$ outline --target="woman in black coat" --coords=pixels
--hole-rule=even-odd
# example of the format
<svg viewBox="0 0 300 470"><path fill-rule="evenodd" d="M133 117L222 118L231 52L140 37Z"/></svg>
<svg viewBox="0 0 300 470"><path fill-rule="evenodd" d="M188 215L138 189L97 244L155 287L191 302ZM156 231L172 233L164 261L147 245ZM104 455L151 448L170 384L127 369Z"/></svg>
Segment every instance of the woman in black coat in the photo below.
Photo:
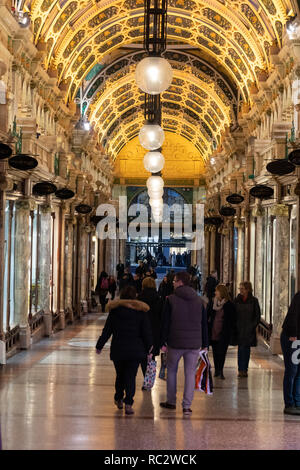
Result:
<svg viewBox="0 0 300 470"><path fill-rule="evenodd" d="M101 335L98 340L96 347L98 355L112 334L110 357L114 364L116 372L115 393L114 399L116 404L119 409L123 409L123 401L125 404L125 413L129 415L134 413L132 407L136 384L135 384L137 372L140 362L146 359L152 347L151 327L146 313L149 309L148 305L135 299L136 295L136 291L133 286L129 286L120 292L120 300L116 300L109 302L108 307L110 312Z"/></svg>
<svg viewBox="0 0 300 470"><path fill-rule="evenodd" d="M96 292L99 296L99 300L102 308L102 312L105 312L106 301L106 297L108 293L109 286L108 275L105 271L102 271L98 280L97 285L95 290Z"/></svg>
<svg viewBox="0 0 300 470"><path fill-rule="evenodd" d="M233 343L235 327L235 305L230 301L230 297L227 289L225 285L219 284L216 288L214 297L212 315L210 321L210 344L212 345L215 371L215 377L220 377L221 379L225 379L223 372L228 346Z"/></svg>
<svg viewBox="0 0 300 470"><path fill-rule="evenodd" d="M234 302L236 310L236 323L237 333L238 355L238 377L248 377L248 366L249 364L251 347L257 346L257 342L256 329L260 321L261 313L259 303L257 298L252 295L252 286L251 282L245 281L240 284L240 294L235 298Z"/></svg>
<svg viewBox="0 0 300 470"><path fill-rule="evenodd" d="M151 331L153 339L153 349L152 351L153 357L158 356L160 352L160 341L161 325L162 305L163 303L158 294L156 290L156 285L154 279L150 277L146 277L142 283L142 291L137 298L148 305L150 309L148 312L148 316L150 321L151 327ZM147 359L145 358L141 361L141 365L144 376L146 372L147 366Z"/></svg>

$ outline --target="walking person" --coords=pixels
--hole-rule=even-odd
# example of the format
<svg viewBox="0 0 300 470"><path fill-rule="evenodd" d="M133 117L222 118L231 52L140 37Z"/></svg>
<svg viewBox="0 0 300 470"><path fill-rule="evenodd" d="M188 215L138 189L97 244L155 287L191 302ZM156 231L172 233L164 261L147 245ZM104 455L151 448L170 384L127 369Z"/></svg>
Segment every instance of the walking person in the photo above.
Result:
<svg viewBox="0 0 300 470"><path fill-rule="evenodd" d="M240 284L240 294L235 298L234 302L236 310L236 321L238 352L238 377L248 377L248 367L250 358L251 348L257 346L257 340L256 329L260 321L261 313L259 303L257 298L252 295L253 290L251 282L245 281Z"/></svg>
<svg viewBox="0 0 300 470"><path fill-rule="evenodd" d="M108 280L109 284L108 291L111 295L111 300L114 300L115 296L116 288L117 290L117 285L114 277L113 276L109 276Z"/></svg>
<svg viewBox="0 0 300 470"><path fill-rule="evenodd" d="M192 413L191 406L194 394L195 382L195 373L200 350L207 349L208 345L207 319L205 309L202 301L193 288L189 286L190 280L190 275L186 272L180 272L175 274L174 281L174 294L171 294L167 299L163 313L162 337L161 344L168 349L167 366L167 401L160 403L161 407L169 409L176 409L177 381L177 373L179 361L183 356L184 362L184 373L185 377L183 398L182 405L184 415L189 415Z"/></svg>
<svg viewBox="0 0 300 470"><path fill-rule="evenodd" d="M157 292L155 280L151 277L146 277L142 283L142 292L138 296L138 300L142 301L148 305L150 309L147 313L151 326L151 331L153 339L153 348L152 352L154 360L160 353L160 344L161 326L162 306L163 304ZM147 360L146 358L141 362L141 366L144 377L146 372L147 366ZM141 389L146 390L145 387Z"/></svg>
<svg viewBox="0 0 300 470"><path fill-rule="evenodd" d="M210 343L212 346L215 371L215 377L219 377L224 380L225 379L223 371L227 351L229 344L233 344L235 328L235 307L231 300L227 289L225 285L219 284L216 288L214 301L213 302L213 311L211 319L211 328Z"/></svg>
<svg viewBox="0 0 300 470"><path fill-rule="evenodd" d="M116 370L115 393L114 397L115 403L118 409L123 409L123 403L125 403L125 412L128 416L134 414L132 407L134 400L136 385L136 378L137 372L140 362L147 358L147 354L151 350L152 346L151 328L148 317L145 313L149 311L149 306L143 302L136 300L136 289L132 286L127 286L120 292L120 299L109 302L108 307L110 312L101 335L98 340L96 346L96 353L100 354L105 344L112 334L110 354L110 358L113 362Z"/></svg>
<svg viewBox="0 0 300 470"><path fill-rule="evenodd" d="M300 290L293 298L282 326L282 331L280 340L284 358L285 370L283 384L284 403L285 403L284 413L292 415L300 415L300 359L299 342L298 345L298 351L295 341L300 340Z"/></svg>
<svg viewBox="0 0 300 470"><path fill-rule="evenodd" d="M103 314L105 311L106 301L106 297L108 293L109 285L108 278L108 274L104 271L102 271L98 280L96 288L96 292L99 296L99 299L102 309Z"/></svg>

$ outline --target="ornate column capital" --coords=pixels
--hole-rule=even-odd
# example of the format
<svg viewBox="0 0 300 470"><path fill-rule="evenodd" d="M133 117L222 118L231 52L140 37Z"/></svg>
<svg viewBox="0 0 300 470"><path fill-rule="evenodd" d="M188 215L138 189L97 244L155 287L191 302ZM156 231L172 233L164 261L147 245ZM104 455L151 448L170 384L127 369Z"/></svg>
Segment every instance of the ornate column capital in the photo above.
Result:
<svg viewBox="0 0 300 470"><path fill-rule="evenodd" d="M255 217L262 217L264 214L264 210L262 206L260 205L256 205L256 206L252 208L252 216Z"/></svg>
<svg viewBox="0 0 300 470"><path fill-rule="evenodd" d="M287 205L283 204L277 204L271 208L271 214L274 216L285 217L289 217L289 208Z"/></svg>
<svg viewBox="0 0 300 470"><path fill-rule="evenodd" d="M51 213L52 209L52 208L51 204L45 203L47 204L44 204L40 205L40 209L41 213L45 215L49 213Z"/></svg>

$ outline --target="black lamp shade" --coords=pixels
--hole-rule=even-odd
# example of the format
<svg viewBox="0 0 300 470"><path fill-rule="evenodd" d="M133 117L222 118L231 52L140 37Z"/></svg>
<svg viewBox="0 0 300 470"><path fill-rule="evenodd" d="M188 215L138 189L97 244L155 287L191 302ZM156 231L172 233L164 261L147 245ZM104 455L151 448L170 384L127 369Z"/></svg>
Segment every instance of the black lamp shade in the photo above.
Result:
<svg viewBox="0 0 300 470"><path fill-rule="evenodd" d="M231 204L239 204L243 202L244 201L244 197L242 195L235 193L234 193L230 195L225 200Z"/></svg>
<svg viewBox="0 0 300 470"><path fill-rule="evenodd" d="M71 198L74 197L75 193L71 190L67 188L62 188L55 191L55 196L60 199L66 200Z"/></svg>
<svg viewBox="0 0 300 470"><path fill-rule="evenodd" d="M25 154L17 154L9 159L8 164L12 167L19 170L26 171L32 170L38 166L38 161L33 157L29 155Z"/></svg>
<svg viewBox="0 0 300 470"><path fill-rule="evenodd" d="M233 216L235 215L236 211L233 207L227 206L222 206L219 212L220 214L220 215L228 217Z"/></svg>
<svg viewBox="0 0 300 470"><path fill-rule="evenodd" d="M295 169L295 166L289 160L283 159L277 159L267 164L266 168L268 172L272 174L279 175L279 176L288 174L292 173Z"/></svg>
<svg viewBox="0 0 300 470"><path fill-rule="evenodd" d="M292 151L288 156L289 161L294 165L296 166L300 166L300 149L295 149L297 150Z"/></svg>
<svg viewBox="0 0 300 470"><path fill-rule="evenodd" d="M42 181L44 182L36 183L33 187L33 194L37 195L42 196L48 195L54 193L57 189L57 188L53 183L46 181Z"/></svg>
<svg viewBox="0 0 300 470"><path fill-rule="evenodd" d="M90 218L91 223L92 223L96 225L103 219L107 216L102 215L104 216L99 216L95 215Z"/></svg>
<svg viewBox="0 0 300 470"><path fill-rule="evenodd" d="M75 206L75 210L79 213L83 214L87 214L91 212L92 211L92 207L86 204L82 204Z"/></svg>
<svg viewBox="0 0 300 470"><path fill-rule="evenodd" d="M274 192L273 188L269 187L265 185L258 185L251 188L250 191L251 196L252 196L259 199L269 199L273 196Z"/></svg>
<svg viewBox="0 0 300 470"><path fill-rule="evenodd" d="M217 216L213 217L208 217L204 218L204 224L207 225L221 225L222 221L222 218Z"/></svg>
<svg viewBox="0 0 300 470"><path fill-rule="evenodd" d="M0 160L2 160L8 158L12 155L12 150L7 144L1 143L0 144Z"/></svg>

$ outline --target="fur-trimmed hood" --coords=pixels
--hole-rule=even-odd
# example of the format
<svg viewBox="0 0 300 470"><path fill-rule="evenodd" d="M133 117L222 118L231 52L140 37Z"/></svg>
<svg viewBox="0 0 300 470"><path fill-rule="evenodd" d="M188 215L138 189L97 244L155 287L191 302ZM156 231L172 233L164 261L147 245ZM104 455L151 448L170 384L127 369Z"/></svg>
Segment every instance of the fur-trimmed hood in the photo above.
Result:
<svg viewBox="0 0 300 470"><path fill-rule="evenodd" d="M124 307L132 309L139 311L143 311L146 312L150 310L150 307L145 303L141 301L133 299L115 299L117 300L110 301L108 304L108 310L110 311L119 307Z"/></svg>

